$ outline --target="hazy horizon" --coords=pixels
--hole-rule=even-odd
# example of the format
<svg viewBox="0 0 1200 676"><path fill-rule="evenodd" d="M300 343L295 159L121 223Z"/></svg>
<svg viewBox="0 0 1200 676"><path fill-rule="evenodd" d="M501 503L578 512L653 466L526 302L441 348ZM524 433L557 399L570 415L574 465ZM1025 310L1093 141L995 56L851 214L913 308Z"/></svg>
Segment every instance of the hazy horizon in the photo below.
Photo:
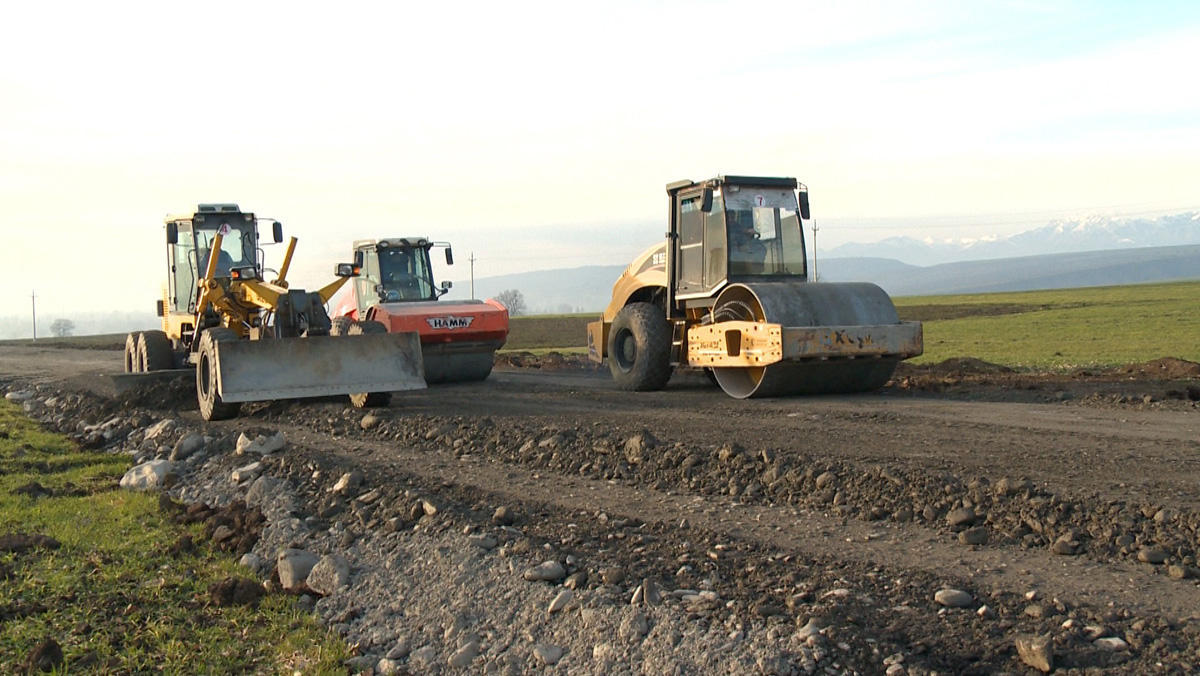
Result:
<svg viewBox="0 0 1200 676"><path fill-rule="evenodd" d="M1144 214L1200 208L1194 185L1200 164L1200 96L1189 75L1200 27L1200 4L1173 1L1137 7L1109 2L946 2L611 3L603 9L558 3L304 7L293 4L215 2L196 7L136 1L72 6L25 4L8 9L10 35L1 43L0 180L6 245L0 248L0 317L25 315L34 288L47 313L151 309L165 273L162 218L202 202L229 201L282 223L300 241L292 279L298 287L319 287L358 238L415 233L453 242L458 265L442 278L461 279L473 251L476 277L594 263L623 263L662 235L666 182L729 173L795 176L808 185L819 229L818 249L891 237L999 237L1082 214Z"/></svg>

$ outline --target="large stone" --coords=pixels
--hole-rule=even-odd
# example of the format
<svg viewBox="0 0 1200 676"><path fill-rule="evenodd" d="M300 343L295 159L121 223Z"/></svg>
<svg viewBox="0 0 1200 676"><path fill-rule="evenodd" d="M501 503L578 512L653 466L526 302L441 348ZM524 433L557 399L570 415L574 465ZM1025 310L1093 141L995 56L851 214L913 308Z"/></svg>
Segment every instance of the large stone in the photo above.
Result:
<svg viewBox="0 0 1200 676"><path fill-rule="evenodd" d="M262 470L262 463L257 461L235 469L231 474L231 480L236 483L243 483L259 476Z"/></svg>
<svg viewBox="0 0 1200 676"><path fill-rule="evenodd" d="M144 441L161 441L170 436L178 425L177 420L168 418L160 421L147 428L143 436Z"/></svg>
<svg viewBox="0 0 1200 676"><path fill-rule="evenodd" d="M952 528L968 527L974 523L977 517L976 513L970 508L963 507L952 510L948 513L946 518L948 525Z"/></svg>
<svg viewBox="0 0 1200 676"><path fill-rule="evenodd" d="M149 461L136 466L127 471L120 481L120 487L130 490L143 491L167 488L174 484L178 478L175 472L175 465L168 460L158 459Z"/></svg>
<svg viewBox="0 0 1200 676"><path fill-rule="evenodd" d="M349 584L350 576L350 567L348 561L340 555L325 555L313 566L307 577L307 585L313 591L325 596L329 595Z"/></svg>
<svg viewBox="0 0 1200 676"><path fill-rule="evenodd" d="M184 436L179 439L174 446L169 458L171 461L180 461L186 459L204 448L205 442L203 435L196 433L192 433Z"/></svg>
<svg viewBox="0 0 1200 676"><path fill-rule="evenodd" d="M553 599L548 608L548 614L554 614L566 608L574 598L574 592L569 589L564 589Z"/></svg>
<svg viewBox="0 0 1200 676"><path fill-rule="evenodd" d="M251 484L247 491L245 501L248 507L264 506L268 504L277 497L283 490L282 481L274 477L267 475L260 475Z"/></svg>
<svg viewBox="0 0 1200 676"><path fill-rule="evenodd" d="M348 473L343 474L333 486L332 491L339 494L348 495L361 485L364 479L362 472L355 470Z"/></svg>
<svg viewBox="0 0 1200 676"><path fill-rule="evenodd" d="M32 399L34 395L33 391L23 390L11 391L5 394L5 398L6 400L19 403L27 401Z"/></svg>
<svg viewBox="0 0 1200 676"><path fill-rule="evenodd" d="M284 590L293 591L303 589L308 576L320 559L314 554L304 550L289 548L281 552L277 560L277 567L280 584Z"/></svg>
<svg viewBox="0 0 1200 676"><path fill-rule="evenodd" d="M657 446L657 440L648 432L644 431L627 439L623 446L624 454L627 462L632 465L640 464L645 461L647 452L653 449Z"/></svg>
<svg viewBox="0 0 1200 676"><path fill-rule="evenodd" d="M479 642L472 640L461 646L448 660L449 666L459 669L463 669L469 666L479 654L480 646Z"/></svg>
<svg viewBox="0 0 1200 676"><path fill-rule="evenodd" d="M1139 561L1152 564L1161 564L1167 559L1168 555L1163 549L1156 547L1147 547L1139 550L1137 557Z"/></svg>
<svg viewBox="0 0 1200 676"><path fill-rule="evenodd" d="M566 574L562 565L556 561L546 561L525 571L523 575L524 579L531 581L542 581L555 582L564 578Z"/></svg>
<svg viewBox="0 0 1200 676"><path fill-rule="evenodd" d="M1052 640L1050 634L1040 636L1018 636L1015 641L1018 654L1023 663L1044 673L1048 673L1053 670L1054 657Z"/></svg>
<svg viewBox="0 0 1200 676"><path fill-rule="evenodd" d="M534 656L543 664L547 666L553 666L560 660L563 654L563 649L557 645L539 643L534 645L533 652Z"/></svg>
<svg viewBox="0 0 1200 676"><path fill-rule="evenodd" d="M282 432L277 432L271 436L259 435L251 440L244 432L239 436L235 448L235 455L266 455L282 449L286 443Z"/></svg>
<svg viewBox="0 0 1200 676"><path fill-rule="evenodd" d="M955 608L969 606L973 601L972 595L967 592L960 590L947 588L937 591L934 596L934 600L941 605Z"/></svg>

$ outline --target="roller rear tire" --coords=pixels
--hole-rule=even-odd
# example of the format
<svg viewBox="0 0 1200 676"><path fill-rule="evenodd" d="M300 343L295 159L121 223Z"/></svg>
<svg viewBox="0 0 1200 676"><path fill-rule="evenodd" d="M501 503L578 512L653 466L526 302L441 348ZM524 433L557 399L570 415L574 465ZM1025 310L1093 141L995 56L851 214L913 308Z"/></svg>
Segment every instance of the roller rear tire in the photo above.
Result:
<svg viewBox="0 0 1200 676"><path fill-rule="evenodd" d="M386 407L391 401L391 392L372 392L370 393L355 393L349 395L350 402L355 408ZM352 322L348 328L345 335L351 336L362 335L385 334L389 331L381 322L368 320Z"/></svg>
<svg viewBox="0 0 1200 676"><path fill-rule="evenodd" d="M652 303L639 302L629 304L620 310L614 319L610 331L607 349L611 373L618 388L629 391L649 391L662 389L670 378L672 370L670 360L671 330L662 309Z"/></svg>
<svg viewBox="0 0 1200 676"><path fill-rule="evenodd" d="M201 337L197 355L196 383L198 404L202 418L207 421L221 420L236 417L240 409L241 403L227 403L222 400L217 390L218 373L216 356L218 343L238 340L237 334L230 329L222 328L211 328L204 331Z"/></svg>

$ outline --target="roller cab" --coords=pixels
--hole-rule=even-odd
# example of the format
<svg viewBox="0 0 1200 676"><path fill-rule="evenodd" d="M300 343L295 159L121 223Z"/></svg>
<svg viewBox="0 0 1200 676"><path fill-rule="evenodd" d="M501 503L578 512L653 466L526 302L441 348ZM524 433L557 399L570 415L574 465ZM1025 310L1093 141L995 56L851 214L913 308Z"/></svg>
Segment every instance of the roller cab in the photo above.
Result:
<svg viewBox="0 0 1200 676"><path fill-rule="evenodd" d="M879 286L867 283L824 284L809 281L802 223L810 217L807 189L792 178L725 176L702 182L682 181L668 184L669 226L666 241L644 251L614 284L612 301L599 320L588 325L588 353L594 361L608 361L616 383L624 389L645 390L663 388L676 365L708 369L725 392L737 398L807 393L853 392L875 389L886 383L899 361L922 353L922 325L899 320L891 300Z"/></svg>
<svg viewBox="0 0 1200 676"><path fill-rule="evenodd" d="M508 310L496 300L439 301L452 285L447 281L435 285L431 262L431 250L444 247L446 264L453 265L453 257L449 243L432 241L425 237L407 236L353 242L354 260L363 267L361 275L338 292L331 303L335 336L349 321L376 321L389 332L411 332L418 335L426 382L441 383L485 380L491 372L495 353L506 341L509 325Z"/></svg>

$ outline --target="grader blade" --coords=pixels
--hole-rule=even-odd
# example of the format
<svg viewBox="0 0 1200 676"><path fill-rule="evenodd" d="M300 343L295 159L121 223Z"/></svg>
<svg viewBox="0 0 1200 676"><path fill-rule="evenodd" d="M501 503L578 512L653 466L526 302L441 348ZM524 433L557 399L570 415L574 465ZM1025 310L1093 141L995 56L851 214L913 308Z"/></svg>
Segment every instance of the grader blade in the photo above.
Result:
<svg viewBox="0 0 1200 676"><path fill-rule="evenodd" d="M414 332L370 335L229 341L219 343L217 352L218 392L224 402L239 402L423 389L425 385L419 335Z"/></svg>

